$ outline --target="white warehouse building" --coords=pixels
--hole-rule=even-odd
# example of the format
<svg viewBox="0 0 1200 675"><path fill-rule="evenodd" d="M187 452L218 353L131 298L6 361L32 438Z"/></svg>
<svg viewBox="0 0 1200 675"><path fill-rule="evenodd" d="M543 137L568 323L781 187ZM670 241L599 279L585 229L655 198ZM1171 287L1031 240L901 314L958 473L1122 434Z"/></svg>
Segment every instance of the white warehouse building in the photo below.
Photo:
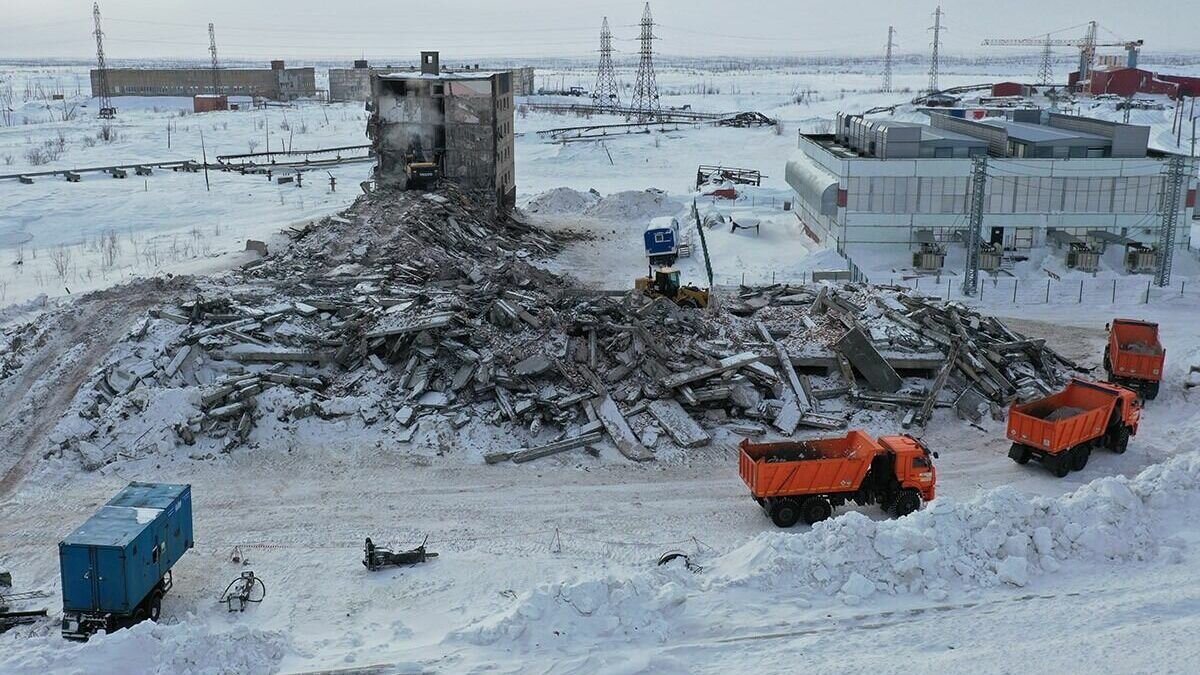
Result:
<svg viewBox="0 0 1200 675"><path fill-rule="evenodd" d="M1004 117L975 121L938 113L930 114L930 124L866 119L860 116L839 114L834 134L799 134L799 150L786 167L786 179L798 196L797 213L811 236L845 254L867 244L912 248L920 240L958 240L966 226L973 157L988 155L985 209L980 240L1013 251L1044 245L1048 231L1057 230L1082 238L1106 231L1112 237L1155 245L1161 228L1160 203L1168 154L1148 149L1149 128L1034 110L1017 110ZM1189 159L1177 208L1179 216L1176 246L1186 246L1196 200L1195 159Z"/></svg>

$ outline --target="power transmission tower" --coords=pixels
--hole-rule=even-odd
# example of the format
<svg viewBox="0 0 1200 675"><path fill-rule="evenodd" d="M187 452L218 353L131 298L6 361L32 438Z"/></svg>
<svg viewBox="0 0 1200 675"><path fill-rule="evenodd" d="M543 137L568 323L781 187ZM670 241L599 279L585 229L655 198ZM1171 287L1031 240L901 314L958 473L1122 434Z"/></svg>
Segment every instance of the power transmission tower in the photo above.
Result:
<svg viewBox="0 0 1200 675"><path fill-rule="evenodd" d="M980 242L983 223L986 189L987 167L987 156L972 158L971 188L968 215L968 229L966 241L966 263L962 291L965 296L973 297L977 293L980 267Z"/></svg>
<svg viewBox="0 0 1200 675"><path fill-rule="evenodd" d="M656 82L656 76L653 61L653 41L655 37L653 33L654 23L651 14L650 6L647 1L640 24L641 28L639 53L640 58L633 99L631 107L640 119L661 117L661 110Z"/></svg>
<svg viewBox="0 0 1200 675"><path fill-rule="evenodd" d="M1053 84L1053 73L1052 69L1053 53L1052 48L1051 35L1047 33L1045 43L1043 49L1041 62L1038 75L1038 84L1048 86Z"/></svg>
<svg viewBox="0 0 1200 675"><path fill-rule="evenodd" d="M935 22L933 26L929 28L933 33L931 63L929 73L929 90L931 93L940 91L938 82L939 76L939 60L940 38L941 31L946 29L942 26L941 21L943 14L941 6L938 5L934 14Z"/></svg>
<svg viewBox="0 0 1200 675"><path fill-rule="evenodd" d="M212 93L217 96L220 92L220 79L218 55L215 37L214 23L208 23L208 30L210 41L210 45L209 50L211 55L212 65Z"/></svg>
<svg viewBox="0 0 1200 675"><path fill-rule="evenodd" d="M612 59L612 35L607 18L604 16L601 34L600 45L600 57L596 84L592 95L596 105L603 109L615 109L620 107L620 95Z"/></svg>
<svg viewBox="0 0 1200 675"><path fill-rule="evenodd" d="M1185 184L1191 171L1190 160L1182 155L1172 155L1164 168L1163 177L1163 187L1160 197L1160 209L1161 221L1157 244L1158 264L1154 281L1157 286L1166 287L1170 281L1175 244L1180 212L1182 208Z"/></svg>
<svg viewBox="0 0 1200 675"><path fill-rule="evenodd" d="M112 104L103 44L103 32L101 26L101 15L97 1L93 7L93 14L95 27L94 31L97 47L97 92L95 92L99 100L99 109L98 116L103 119L113 119L116 115L116 110Z"/></svg>
<svg viewBox="0 0 1200 675"><path fill-rule="evenodd" d="M895 45L894 40L895 31L893 26L889 26L888 33L888 39L885 56L883 82L881 92L892 93L893 81L892 75L893 71L893 50Z"/></svg>

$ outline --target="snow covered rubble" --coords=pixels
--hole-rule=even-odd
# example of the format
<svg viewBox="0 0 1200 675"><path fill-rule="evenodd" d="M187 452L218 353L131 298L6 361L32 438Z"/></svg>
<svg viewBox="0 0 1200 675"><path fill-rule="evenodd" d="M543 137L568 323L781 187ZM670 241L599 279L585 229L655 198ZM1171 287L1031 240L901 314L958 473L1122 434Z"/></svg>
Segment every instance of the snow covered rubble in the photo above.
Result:
<svg viewBox="0 0 1200 675"><path fill-rule="evenodd" d="M1173 535L1183 523L1200 515L1200 452L1191 451L1145 469L1132 479L1121 476L1100 478L1058 498L1029 497L1008 486L988 491L968 501L941 498L926 509L896 520L873 521L857 511L820 523L805 533L766 531L730 552L702 562L703 572L693 573L676 563L623 575L612 574L546 583L521 595L512 608L477 621L455 632L455 639L479 645L506 644L529 650L545 644L552 630L576 639L663 642L685 630L691 605L702 598L729 597L748 591L815 601L824 595L854 606L876 595L919 595L938 603L955 594L999 587L1024 587L1041 577L1076 567L1180 562L1186 543Z"/></svg>

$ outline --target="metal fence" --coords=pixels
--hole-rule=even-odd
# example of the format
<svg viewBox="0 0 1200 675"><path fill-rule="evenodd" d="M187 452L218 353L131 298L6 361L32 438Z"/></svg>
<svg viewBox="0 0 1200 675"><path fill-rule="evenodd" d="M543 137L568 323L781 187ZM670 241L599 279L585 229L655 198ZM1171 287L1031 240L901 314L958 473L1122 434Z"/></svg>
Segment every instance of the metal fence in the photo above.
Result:
<svg viewBox="0 0 1200 675"><path fill-rule="evenodd" d="M981 280L975 298L964 296L961 277L952 275L938 276L901 276L868 278L852 266L849 272L850 280L905 287L918 291L925 295L948 300L965 301L971 300L991 304L1037 305L1042 304L1085 304L1099 305L1167 302L1181 299L1200 302L1200 281L1179 280L1166 287L1156 287L1147 275L1118 279L1054 279L1036 280L1000 277L986 277ZM810 272L765 272L735 275L715 275L714 281L717 286L733 287L741 285L760 286L775 284L801 285L813 282Z"/></svg>

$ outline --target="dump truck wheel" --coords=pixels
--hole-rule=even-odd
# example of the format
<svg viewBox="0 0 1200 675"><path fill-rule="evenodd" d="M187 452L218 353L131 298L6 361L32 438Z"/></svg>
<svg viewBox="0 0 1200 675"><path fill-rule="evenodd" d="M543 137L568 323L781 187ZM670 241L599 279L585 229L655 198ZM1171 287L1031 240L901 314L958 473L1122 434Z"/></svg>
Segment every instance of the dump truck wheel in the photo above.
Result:
<svg viewBox="0 0 1200 675"><path fill-rule="evenodd" d="M1061 478L1067 476L1070 471L1070 457L1063 454L1051 458L1049 468L1054 476Z"/></svg>
<svg viewBox="0 0 1200 675"><path fill-rule="evenodd" d="M918 491L911 489L905 489L899 496L895 504L894 513L897 517L902 517L919 510L921 503L921 498Z"/></svg>
<svg viewBox="0 0 1200 675"><path fill-rule="evenodd" d="M1144 398L1147 400L1152 400L1156 398L1159 392L1160 384L1158 381L1145 387L1144 394Z"/></svg>
<svg viewBox="0 0 1200 675"><path fill-rule="evenodd" d="M807 524L812 525L818 522L828 519L832 514L832 507L828 500L820 497L809 497L803 504L801 508L802 517Z"/></svg>
<svg viewBox="0 0 1200 675"><path fill-rule="evenodd" d="M1113 433L1110 449L1117 454L1123 454L1128 448L1130 433L1128 427L1122 427Z"/></svg>
<svg viewBox="0 0 1200 675"><path fill-rule="evenodd" d="M796 501L791 499L783 499L775 503L772 507L770 516L773 522L780 528L789 528L795 525L800 517L800 508Z"/></svg>
<svg viewBox="0 0 1200 675"><path fill-rule="evenodd" d="M1031 452L1029 448L1021 444L1013 443L1008 454L1016 463L1023 465L1028 463L1031 457Z"/></svg>
<svg viewBox="0 0 1200 675"><path fill-rule="evenodd" d="M1086 466L1089 459L1091 450L1090 446L1083 446L1075 449L1072 454L1070 465L1071 470L1076 471L1082 471Z"/></svg>

